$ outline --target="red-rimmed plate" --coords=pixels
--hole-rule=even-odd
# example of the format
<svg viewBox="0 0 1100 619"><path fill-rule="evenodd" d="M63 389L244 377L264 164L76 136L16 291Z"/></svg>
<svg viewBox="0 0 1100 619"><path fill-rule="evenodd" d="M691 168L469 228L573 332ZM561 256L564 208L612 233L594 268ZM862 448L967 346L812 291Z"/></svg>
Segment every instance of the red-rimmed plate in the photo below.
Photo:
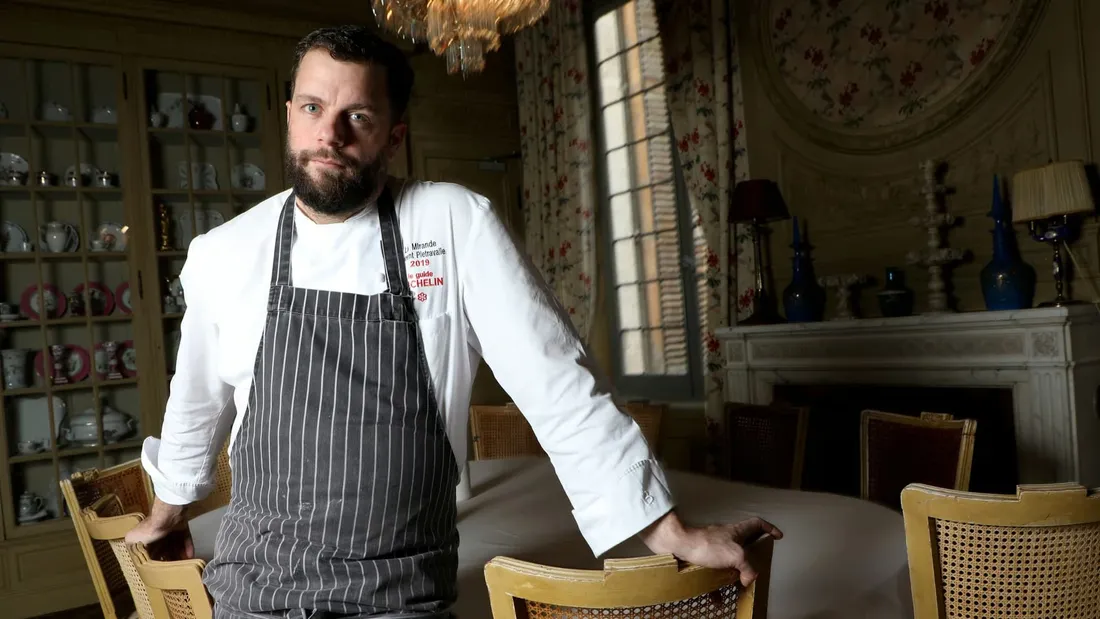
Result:
<svg viewBox="0 0 1100 619"><path fill-rule="evenodd" d="M73 383L82 381L88 377L92 365L90 355L86 349L77 345L66 345L66 351L63 355L62 362L62 370L67 372L68 381ZM35 370L39 377L53 379L53 361L47 352L39 351L34 358Z"/></svg>
<svg viewBox="0 0 1100 619"><path fill-rule="evenodd" d="M127 340L119 345L117 353L118 354L119 368L120 372L127 378L131 378L137 375L138 370L136 356L136 350L132 340Z"/></svg>
<svg viewBox="0 0 1100 619"><path fill-rule="evenodd" d="M66 298L57 287L52 284L42 284L42 296L45 302L46 314L46 319L54 319L59 318L65 314L67 306ZM23 314L33 320L41 320L39 311L40 301L38 291L38 285L32 284L24 291L21 301L21 307Z"/></svg>
<svg viewBox="0 0 1100 619"><path fill-rule="evenodd" d="M100 282L88 282L89 294L89 304L90 314L94 316L105 316L109 315L114 311L115 303L115 298L113 293L107 286ZM83 299L85 284L82 283L75 287L73 293L80 298Z"/></svg>
<svg viewBox="0 0 1100 619"><path fill-rule="evenodd" d="M127 281L119 285L115 291L114 298L120 311L128 315L132 314L132 307L130 297L130 283Z"/></svg>

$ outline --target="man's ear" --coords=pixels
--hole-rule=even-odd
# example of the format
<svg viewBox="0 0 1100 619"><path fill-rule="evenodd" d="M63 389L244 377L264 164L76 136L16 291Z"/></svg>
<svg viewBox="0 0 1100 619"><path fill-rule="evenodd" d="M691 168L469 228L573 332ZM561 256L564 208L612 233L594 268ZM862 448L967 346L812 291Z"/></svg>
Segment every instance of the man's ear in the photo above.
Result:
<svg viewBox="0 0 1100 619"><path fill-rule="evenodd" d="M387 151L390 158L394 157L407 135L408 125L404 122L399 122L391 128L387 145Z"/></svg>

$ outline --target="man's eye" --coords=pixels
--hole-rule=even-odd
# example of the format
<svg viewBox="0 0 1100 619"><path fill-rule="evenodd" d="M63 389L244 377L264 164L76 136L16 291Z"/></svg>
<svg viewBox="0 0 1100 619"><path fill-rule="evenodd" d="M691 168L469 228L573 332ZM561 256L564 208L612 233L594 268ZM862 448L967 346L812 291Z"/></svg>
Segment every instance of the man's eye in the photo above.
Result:
<svg viewBox="0 0 1100 619"><path fill-rule="evenodd" d="M319 110L319 106L316 104L311 104L306 104L304 107L305 111L309 113L315 113Z"/></svg>

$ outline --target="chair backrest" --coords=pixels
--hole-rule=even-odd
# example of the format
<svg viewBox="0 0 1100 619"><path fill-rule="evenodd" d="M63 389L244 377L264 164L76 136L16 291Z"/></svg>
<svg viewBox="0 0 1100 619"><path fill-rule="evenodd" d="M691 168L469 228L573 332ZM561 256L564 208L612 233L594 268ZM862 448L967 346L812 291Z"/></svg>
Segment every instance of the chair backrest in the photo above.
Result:
<svg viewBox="0 0 1100 619"><path fill-rule="evenodd" d="M921 417L867 410L862 413L861 436L861 498L900 510L900 493L908 484L917 483L958 490L968 490L977 421L969 419L953 420L950 415L935 413L922 413Z"/></svg>
<svg viewBox="0 0 1100 619"><path fill-rule="evenodd" d="M137 544L131 547L131 553L137 571L147 589L151 606L156 619L212 619L213 614L212 601L202 579L202 572L205 567L205 561L198 559L171 561L155 561L150 558L144 545Z"/></svg>
<svg viewBox="0 0 1100 619"><path fill-rule="evenodd" d="M748 558L760 576L747 589L733 582L728 571L681 565L671 554L633 559L607 559L602 570L585 570L554 568L506 557L496 557L485 566L485 575L494 619L538 618L543 619L593 619L613 616L622 619L640 619L654 617L674 617L678 619L701 619L765 617L773 540L767 536L748 547Z"/></svg>
<svg viewBox="0 0 1100 619"><path fill-rule="evenodd" d="M144 519L144 515L137 513L126 513L118 496L111 494L107 494L74 516L81 519L91 539L108 543L121 569L133 598L139 619L155 619L149 600L146 588L135 568L129 549L124 536Z"/></svg>
<svg viewBox="0 0 1100 619"><path fill-rule="evenodd" d="M653 403L645 401L631 401L623 405L623 410L631 416L639 426L646 440L654 454L659 456L661 452L661 433L662 421L667 411L667 405Z"/></svg>
<svg viewBox="0 0 1100 619"><path fill-rule="evenodd" d="M1020 485L1015 496L964 492L913 483L901 492L915 619L992 616L998 617L1100 619L1100 489L1089 490L1077 484Z"/></svg>
<svg viewBox="0 0 1100 619"><path fill-rule="evenodd" d="M135 608L128 584L112 549L106 541L91 539L79 514L105 495L112 494L119 498L124 513L148 514L153 492L139 460L132 460L103 470L93 469L73 474L70 478L60 481L61 492L72 519L78 542L84 555L101 608L104 619L118 619L127 617Z"/></svg>
<svg viewBox="0 0 1100 619"><path fill-rule="evenodd" d="M724 447L728 477L738 481L780 488L800 488L804 462L809 413L809 409L778 404L762 405L739 403L726 403L724 413L726 439Z"/></svg>
<svg viewBox="0 0 1100 619"><path fill-rule="evenodd" d="M475 460L482 460L529 456L544 456L545 452L539 443L530 424L514 404L499 406L470 406L470 418Z"/></svg>
<svg viewBox="0 0 1100 619"><path fill-rule="evenodd" d="M232 484L232 474L227 442L219 454L216 465L215 474L215 487L208 496L189 505L187 509L187 518L191 519L229 504L231 498Z"/></svg>

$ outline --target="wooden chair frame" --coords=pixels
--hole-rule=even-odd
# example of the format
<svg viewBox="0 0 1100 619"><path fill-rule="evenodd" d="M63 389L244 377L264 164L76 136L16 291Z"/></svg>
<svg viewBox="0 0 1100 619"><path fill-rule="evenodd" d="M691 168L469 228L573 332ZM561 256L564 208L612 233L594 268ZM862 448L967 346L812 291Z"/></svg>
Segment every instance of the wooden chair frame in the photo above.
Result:
<svg viewBox="0 0 1100 619"><path fill-rule="evenodd" d="M869 424L872 419L897 424L928 428L961 430L962 436L954 483L954 490L967 490L969 486L977 421L970 419L954 420L950 414L924 412L918 417L872 410L864 410L862 414L861 427L861 499L868 500L870 496Z"/></svg>
<svg viewBox="0 0 1100 619"><path fill-rule="evenodd" d="M473 460L483 460L507 457L536 456L546 456L539 446L539 451L531 451L501 455L493 450L486 448L482 438L485 429L481 422L484 416L514 416L516 423L530 433L530 438L538 445L537 439L529 423L514 403L503 405L476 405L470 407L470 427L472 435L473 455Z"/></svg>
<svg viewBox="0 0 1100 619"><path fill-rule="evenodd" d="M1067 526L1100 522L1100 487L1091 490L1074 483L1018 485L1016 496L950 490L923 484L911 484L902 491L901 498L915 619L939 619L946 616L942 608L940 568L936 559L935 520L942 520L992 526L1021 527Z"/></svg>
<svg viewBox="0 0 1100 619"><path fill-rule="evenodd" d="M725 402L723 408L723 421L725 426L723 450L728 452L723 457L723 463L727 476L732 477L732 461L728 451L732 437L728 421L730 415L739 406L757 407L767 409L793 412L797 417L794 456L791 472L790 488L796 490L801 489L805 460L806 445L808 436L810 408L805 406L796 406L774 402L768 405L749 404L734 402Z"/></svg>
<svg viewBox="0 0 1100 619"><path fill-rule="evenodd" d="M110 503L117 505L117 511L122 512L122 503L116 494L107 494L101 497L90 506L83 509L76 517L81 520L91 539L105 541L112 544L112 548L116 550L116 558L118 553L116 542L125 538L126 534L144 520L145 515L136 513L126 513L116 516L100 517L99 513ZM127 578L137 611L139 619L155 619L148 597L148 592L139 576L136 585ZM125 558L119 559L125 575L128 567L123 563L124 559L130 560L130 567L134 567L132 557L127 550ZM139 587L141 591L135 591L135 586Z"/></svg>
<svg viewBox="0 0 1100 619"><path fill-rule="evenodd" d="M607 559L602 570L565 569L540 565L508 557L497 557L488 562L484 570L494 619L518 619L516 601L527 601L586 609L610 609L648 606L695 598L717 590L731 582L730 572L693 566L683 567L675 557L666 555L630 559ZM765 536L747 547L748 558L759 574L755 582L746 588L738 588L735 619L765 618L774 539Z"/></svg>
<svg viewBox="0 0 1100 619"><path fill-rule="evenodd" d="M639 426L645 436L646 440L655 456L660 457L661 453L661 434L664 418L668 411L668 406L664 404L657 404L647 401L629 401L622 405L621 409L632 417Z"/></svg>
<svg viewBox="0 0 1100 619"><path fill-rule="evenodd" d="M215 487L208 496L187 506L186 516L189 520L206 513L228 505L231 499L232 485L232 474L227 440L217 459L215 473Z"/></svg>
<svg viewBox="0 0 1100 619"><path fill-rule="evenodd" d="M62 479L60 483L61 493L70 513L76 535L84 557L105 619L119 619L111 594L108 588L107 579L100 564L93 541L85 526L86 519L80 516L82 510L89 506L80 504L77 494L77 486L96 485L101 480L110 478L134 468L141 470L140 460L132 460L104 469L93 469L73 474L70 479ZM152 486L142 470L143 488L150 504L153 496Z"/></svg>
<svg viewBox="0 0 1100 619"><path fill-rule="evenodd" d="M213 615L212 603L201 576L207 562L201 559L191 559L166 562L152 560L143 544L136 544L131 547L131 553L138 573L147 588L155 619L176 619L169 610L169 604L165 598L164 591L185 591L190 601L190 608L193 619L212 619Z"/></svg>

